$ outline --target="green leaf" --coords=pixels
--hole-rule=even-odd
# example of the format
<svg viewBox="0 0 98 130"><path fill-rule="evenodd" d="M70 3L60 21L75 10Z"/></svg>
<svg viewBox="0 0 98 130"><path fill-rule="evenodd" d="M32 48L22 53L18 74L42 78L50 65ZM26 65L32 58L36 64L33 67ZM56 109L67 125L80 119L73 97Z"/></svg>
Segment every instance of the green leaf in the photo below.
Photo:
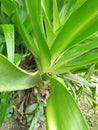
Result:
<svg viewBox="0 0 98 130"><path fill-rule="evenodd" d="M26 27L27 32L30 33L32 32L32 24L31 24L29 15L27 15L27 16L23 24L24 24L24 27ZM28 23L29 23L29 24L28 25Z"/></svg>
<svg viewBox="0 0 98 130"><path fill-rule="evenodd" d="M80 111L79 106L78 108L77 104L71 95L68 91L66 87L62 82L61 84L61 81L55 78L51 78L50 76L51 85L52 85L51 89L51 94L49 98L46 110L47 125L47 129L50 130L89 130L89 129L83 117L83 116Z"/></svg>
<svg viewBox="0 0 98 130"><path fill-rule="evenodd" d="M38 105L37 103L33 103L35 104L31 104L31 105L27 107L25 114L29 114L33 112L37 109Z"/></svg>
<svg viewBox="0 0 98 130"><path fill-rule="evenodd" d="M34 41L31 36L30 36L28 32L29 27L31 32L31 24L29 16L27 16L28 20L29 21L25 20L24 23L20 20L20 16L21 17L19 13L18 7L16 5L15 1L11 0L10 0L8 3L8 0L2 0L2 4L6 10L3 10L4 12L5 13L9 16L11 14L7 14L6 12L10 10L9 7L11 8L12 6L14 10L9 12L12 13L13 13L13 22L15 23L19 30L18 30L24 41L26 45L30 50L33 54L34 56L38 58L38 49ZM27 25L26 27L27 21L29 25ZM11 5L10 2L10 1L11 1Z"/></svg>
<svg viewBox="0 0 98 130"><path fill-rule="evenodd" d="M7 55L9 56L7 56L10 61L13 62L14 60L14 44L15 46L14 39L15 39L14 36L14 25L12 24L2 24L1 26L3 30L6 42L7 51ZM4 100L4 102L1 102L1 107L0 111L1 111L0 115L1 119L0 123L2 124L4 122L7 112L9 104L10 96L11 93L9 92L5 92L7 93L3 93L1 94L5 96L1 98L3 99L1 100Z"/></svg>
<svg viewBox="0 0 98 130"><path fill-rule="evenodd" d="M64 3L60 12L60 19L62 26L64 24L73 12L74 11L74 7L76 2L76 0L72 0L68 1L66 0Z"/></svg>
<svg viewBox="0 0 98 130"><path fill-rule="evenodd" d="M57 5L57 0L53 0L53 23L54 33L60 26L60 19Z"/></svg>
<svg viewBox="0 0 98 130"><path fill-rule="evenodd" d="M81 7L87 0L77 0L75 4L74 11Z"/></svg>
<svg viewBox="0 0 98 130"><path fill-rule="evenodd" d="M53 70L55 67L55 69L65 64L66 64L72 60L82 55L87 53L89 51L95 48L98 48L98 38L93 39L95 40L88 41L86 42L85 40L85 42L78 45L72 48L67 51L65 51L65 53L58 59L57 64L54 65Z"/></svg>
<svg viewBox="0 0 98 130"><path fill-rule="evenodd" d="M16 24L19 30L19 32L21 35L26 45L30 50L33 54L34 56L38 58L38 53L39 55L38 50L38 49L33 39L28 32L28 31L24 25L20 20L19 15L19 13L16 6L14 6L15 8ZM29 24L29 23L28 22L28 24Z"/></svg>
<svg viewBox="0 0 98 130"><path fill-rule="evenodd" d="M15 37L14 36L14 25L10 24L3 24L1 25L3 30L6 42L7 52L8 58L12 63L14 59L14 44L15 46L14 41Z"/></svg>
<svg viewBox="0 0 98 130"><path fill-rule="evenodd" d="M68 65L73 66L73 69L76 65L78 67L76 67L77 69L80 65L81 67L84 66L91 64L96 63L98 62L98 50L96 49L93 50L81 56L80 57L73 60L66 64L66 67Z"/></svg>
<svg viewBox="0 0 98 130"><path fill-rule="evenodd" d="M49 48L51 47L53 39L54 39L55 35L53 31L53 27L52 26L49 22L44 12L44 20L46 32L46 37Z"/></svg>
<svg viewBox="0 0 98 130"><path fill-rule="evenodd" d="M41 3L41 5L45 14L46 17L49 23L50 25L51 23L51 19L53 15L52 12L53 11L51 7L52 7L52 0L42 0Z"/></svg>
<svg viewBox="0 0 98 130"><path fill-rule="evenodd" d="M62 65L59 67L55 69L54 68L52 73L55 74L59 74L70 71L75 71L82 68L83 69L87 69L90 65L94 64L98 64L98 54L97 50L92 50L95 52L91 52L87 53L86 54L79 57L67 63ZM83 73L83 70L82 71Z"/></svg>
<svg viewBox="0 0 98 130"><path fill-rule="evenodd" d="M69 73L67 75L66 73L63 77L63 78L68 80L73 81L76 83L80 84L81 86L92 87L94 86L86 80L86 79L75 74Z"/></svg>
<svg viewBox="0 0 98 130"><path fill-rule="evenodd" d="M0 45L0 53L2 53L3 49L4 46L2 45Z"/></svg>
<svg viewBox="0 0 98 130"><path fill-rule="evenodd" d="M11 0L1 0L1 8L3 12L9 16L11 16L13 13L15 9L13 5L13 1Z"/></svg>
<svg viewBox="0 0 98 130"><path fill-rule="evenodd" d="M0 93L1 97L0 98L1 102L0 100L0 126L1 126L3 122L4 122L7 115L7 111L9 106L10 92L5 92L7 93Z"/></svg>
<svg viewBox="0 0 98 130"><path fill-rule="evenodd" d="M94 74L95 68L95 64L93 65L89 68L88 69L84 76L86 79L90 79L93 74Z"/></svg>
<svg viewBox="0 0 98 130"><path fill-rule="evenodd" d="M5 43L5 39L1 34L0 39L0 45L3 43Z"/></svg>
<svg viewBox="0 0 98 130"><path fill-rule="evenodd" d="M53 62L57 59L58 55L59 55L70 45L71 45L74 40L79 36L81 36L80 34L85 31L86 34L86 29L91 28L93 29L93 26L89 26L93 24L94 26L94 19L96 22L96 20L98 16L98 0L93 0L95 1L89 0L87 0L83 5L72 14L64 25L60 32L59 33L53 44L51 48L51 53ZM95 27L94 30L90 32L89 33L89 34L84 37L86 38L90 35L96 31ZM85 38L83 37L84 38L80 40L82 40ZM76 41L74 44L77 43ZM98 28L97 29L98 31Z"/></svg>
<svg viewBox="0 0 98 130"><path fill-rule="evenodd" d="M24 1L16 0L15 1L18 6L19 10L19 16L21 21L24 22L25 19L27 15L27 12L25 0Z"/></svg>
<svg viewBox="0 0 98 130"><path fill-rule="evenodd" d="M87 38L89 38L89 36L90 36L98 31L98 17L96 17L96 18L92 20L92 22L88 24L89 25L85 27L84 30L79 33L79 36L78 34L74 41L72 41L72 43L68 45L67 49L68 48L70 48L76 44L78 44L78 43L83 41Z"/></svg>
<svg viewBox="0 0 98 130"><path fill-rule="evenodd" d="M14 41L14 25L12 24L1 24L2 29L4 33L6 44L7 52L7 56L10 61L13 62L14 58L14 44L15 46ZM0 112L1 110L0 117L0 125L2 125L2 123L6 120L4 119L8 116L7 113L9 105L10 96L10 92L5 92L7 93L1 93L2 97L1 96L2 101L1 99Z"/></svg>
<svg viewBox="0 0 98 130"><path fill-rule="evenodd" d="M42 10L41 5L41 1L37 0L35 1L29 0L25 1L27 2L28 11L30 15L31 23L32 21L32 26L34 33L35 38L36 38L39 50L39 54L41 61L43 72L47 71L48 68L50 64L51 58L49 49L43 33L42 32L41 25L42 21L41 23L42 17L41 17L42 15L41 14Z"/></svg>
<svg viewBox="0 0 98 130"><path fill-rule="evenodd" d="M17 67L13 64L7 60L7 58L0 54L0 92L7 91L19 90L31 88L40 82L41 82L41 80L39 72L30 73L23 70Z"/></svg>

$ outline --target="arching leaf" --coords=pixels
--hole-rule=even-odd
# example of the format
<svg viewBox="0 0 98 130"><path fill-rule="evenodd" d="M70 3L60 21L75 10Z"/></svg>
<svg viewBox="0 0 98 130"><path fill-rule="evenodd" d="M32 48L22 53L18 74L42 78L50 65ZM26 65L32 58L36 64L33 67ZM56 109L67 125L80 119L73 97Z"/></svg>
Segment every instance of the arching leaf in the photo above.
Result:
<svg viewBox="0 0 98 130"><path fill-rule="evenodd" d="M51 84L51 95L50 95L46 111L47 123L47 129L50 130L89 130L89 129L82 115L78 106L77 105L77 104L71 95L68 91L65 85L58 80L59 79L54 78L50 78Z"/></svg>
<svg viewBox="0 0 98 130"><path fill-rule="evenodd" d="M41 82L41 80L39 72L29 73L17 67L13 64L7 60L7 58L0 54L0 92L9 91L19 90L31 88L40 82Z"/></svg>

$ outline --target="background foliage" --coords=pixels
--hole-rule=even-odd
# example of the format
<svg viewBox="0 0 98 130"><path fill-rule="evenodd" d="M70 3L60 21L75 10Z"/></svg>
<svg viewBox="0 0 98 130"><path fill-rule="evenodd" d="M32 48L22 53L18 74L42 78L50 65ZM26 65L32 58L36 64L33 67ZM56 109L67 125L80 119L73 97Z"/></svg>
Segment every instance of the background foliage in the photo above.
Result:
<svg viewBox="0 0 98 130"><path fill-rule="evenodd" d="M38 0L34 1L30 0L23 1L17 0L0 0L0 7L1 8L0 15L1 22L0 29L0 86L0 91L6 93L1 93L1 99L4 99L7 104L6 106L2 101L0 108L4 107L5 111L1 113L1 125L3 122L7 112L10 94L5 91L10 91L21 90L31 88L35 86L38 87L50 87L51 91L46 110L47 128L48 130L53 129L57 130L61 129L68 130L70 127L70 130L79 129L84 130L88 130L88 127L86 123L74 98L77 99L80 94L84 93L89 101L90 101L93 107L97 106L95 98L96 94L96 89L92 83L91 85L91 77L95 70L97 71L98 65L98 37L97 33L98 29L98 0L91 1L93 0L62 0L62 2L59 0ZM36 66L33 69L33 73L25 71L19 67L20 62L23 57L31 56L33 53L34 61L30 67L25 68L30 71L32 68L32 66ZM33 129L34 124L31 123L30 130ZM61 122L57 122L60 118ZM65 120L67 120L67 125L65 121Z"/></svg>

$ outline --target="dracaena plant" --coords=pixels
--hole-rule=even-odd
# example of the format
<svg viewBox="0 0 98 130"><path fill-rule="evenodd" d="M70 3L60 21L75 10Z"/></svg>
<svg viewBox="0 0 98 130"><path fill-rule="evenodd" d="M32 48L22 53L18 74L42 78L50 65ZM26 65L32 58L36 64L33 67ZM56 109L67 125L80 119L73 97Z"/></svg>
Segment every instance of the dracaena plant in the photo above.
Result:
<svg viewBox="0 0 98 130"><path fill-rule="evenodd" d="M3 24L1 24L5 35L6 41L10 47L8 54L8 59L0 53L0 92L20 90L31 88L35 86L40 87L45 87L50 86L51 91L49 99L47 105L46 110L47 130L87 130L89 129L83 117L77 104L67 88L66 79L64 84L61 74L66 74L65 79L70 76L69 72L75 72L73 73L84 72L93 64L97 65L98 59L98 38L96 37L91 40L87 40L98 31L98 0L61 0L63 1L57 0L25 0L22 12L18 4L22 3L18 0L17 1L11 0L1 0L1 8L4 13L12 19L13 26L17 27L19 32L27 47L32 53L35 58L38 70L36 72L32 73L25 71L18 67L13 64L14 52L13 42L11 40L11 30Z"/></svg>

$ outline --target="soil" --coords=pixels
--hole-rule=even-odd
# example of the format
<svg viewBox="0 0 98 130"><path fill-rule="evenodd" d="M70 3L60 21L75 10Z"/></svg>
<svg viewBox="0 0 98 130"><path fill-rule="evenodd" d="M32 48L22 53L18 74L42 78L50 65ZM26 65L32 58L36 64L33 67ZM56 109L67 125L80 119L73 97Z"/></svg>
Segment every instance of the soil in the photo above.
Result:
<svg viewBox="0 0 98 130"><path fill-rule="evenodd" d="M95 107L94 109L86 99L85 97L81 97L81 99L80 97L78 103L82 112L84 116L87 121L88 125L89 123L90 130L98 130L98 108Z"/></svg>
<svg viewBox="0 0 98 130"><path fill-rule="evenodd" d="M82 112L85 117L85 118L87 121L90 127L90 130L98 130L98 108L95 109L91 108L91 106L87 100L83 97L81 97L80 99L79 97L78 103ZM25 126L20 123L21 122L14 120L16 119L10 118L9 118L7 122L5 124L4 123L0 129L1 130L28 130L29 128L29 127L25 125ZM39 124L40 124L38 129L36 130L46 130L46 122L45 121L43 122L39 122Z"/></svg>
<svg viewBox="0 0 98 130"><path fill-rule="evenodd" d="M24 126L20 123L14 119L13 118L9 118L7 122L5 124L4 123L0 129L1 130L27 130L28 128L28 126Z"/></svg>

